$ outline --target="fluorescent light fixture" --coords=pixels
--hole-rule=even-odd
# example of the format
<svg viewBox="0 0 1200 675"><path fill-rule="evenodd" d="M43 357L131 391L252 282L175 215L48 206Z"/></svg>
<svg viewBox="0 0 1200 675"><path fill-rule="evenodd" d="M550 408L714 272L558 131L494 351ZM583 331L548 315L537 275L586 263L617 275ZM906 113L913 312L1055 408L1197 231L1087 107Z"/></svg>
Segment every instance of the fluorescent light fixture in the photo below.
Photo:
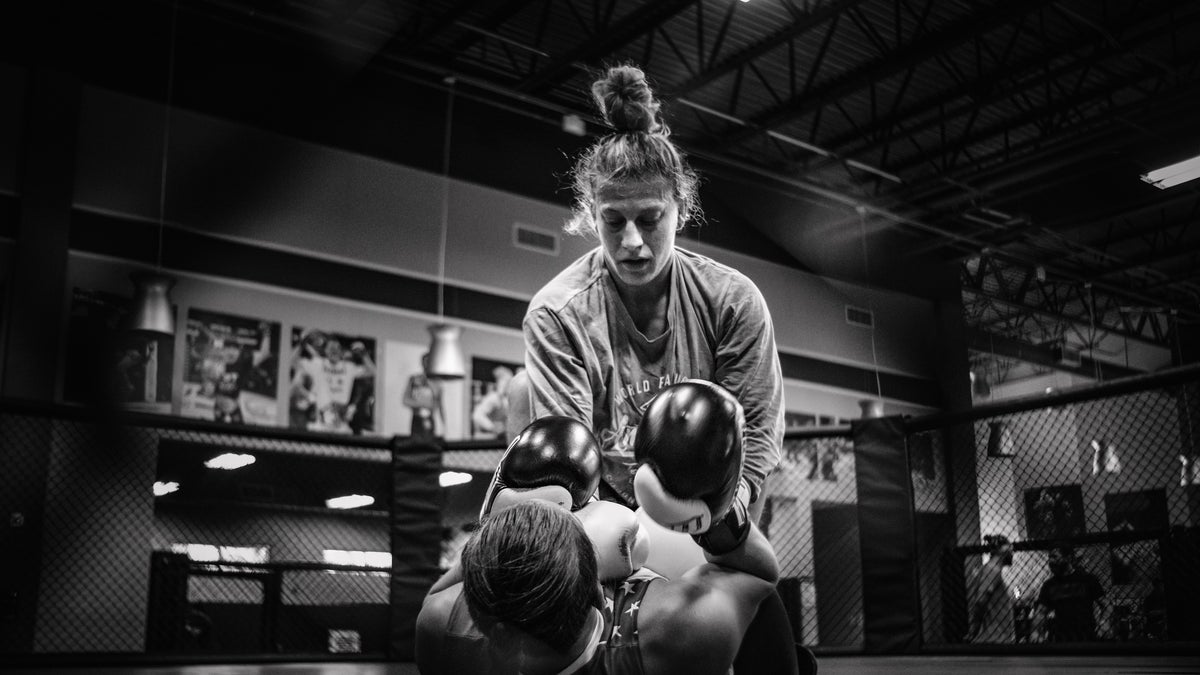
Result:
<svg viewBox="0 0 1200 675"><path fill-rule="evenodd" d="M446 487L468 483L472 480L471 474L465 472L451 471L447 471L440 474L439 479L439 486Z"/></svg>
<svg viewBox="0 0 1200 675"><path fill-rule="evenodd" d="M205 466L210 469L234 470L255 463L256 459L253 455L248 454L228 453L223 453L204 462Z"/></svg>
<svg viewBox="0 0 1200 675"><path fill-rule="evenodd" d="M1140 176L1141 180L1160 189L1166 189L1185 182L1200 178L1200 155L1150 172Z"/></svg>
<svg viewBox="0 0 1200 675"><path fill-rule="evenodd" d="M178 482L170 481L166 482L160 481L156 481L153 485L153 493L155 497L161 497L175 492L179 490L180 486Z"/></svg>
<svg viewBox="0 0 1200 675"><path fill-rule="evenodd" d="M372 505L375 501L373 497L366 495L353 494L344 496L327 499L325 503L328 508L337 509L352 509Z"/></svg>

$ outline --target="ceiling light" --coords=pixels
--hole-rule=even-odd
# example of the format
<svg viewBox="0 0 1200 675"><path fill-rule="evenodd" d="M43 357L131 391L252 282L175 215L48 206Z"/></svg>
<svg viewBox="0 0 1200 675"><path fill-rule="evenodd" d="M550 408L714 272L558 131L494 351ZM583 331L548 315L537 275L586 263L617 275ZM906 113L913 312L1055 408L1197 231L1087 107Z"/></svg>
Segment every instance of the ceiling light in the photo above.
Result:
<svg viewBox="0 0 1200 675"><path fill-rule="evenodd" d="M153 485L153 493L155 497L161 497L175 492L179 490L180 486L178 482L171 481L167 482L157 481Z"/></svg>
<svg viewBox="0 0 1200 675"><path fill-rule="evenodd" d="M353 494L344 496L327 499L325 503L328 508L337 509L352 509L372 505L375 501L373 497L366 495Z"/></svg>
<svg viewBox="0 0 1200 675"><path fill-rule="evenodd" d="M255 463L256 459L253 455L247 454L225 453L203 462L205 466L210 469L234 470Z"/></svg>
<svg viewBox="0 0 1200 675"><path fill-rule="evenodd" d="M1141 180L1160 189L1165 189L1200 177L1200 155L1150 172L1140 176Z"/></svg>
<svg viewBox="0 0 1200 675"><path fill-rule="evenodd" d="M468 483L472 480L471 474L465 472L451 471L440 473L439 480L440 487L446 487Z"/></svg>

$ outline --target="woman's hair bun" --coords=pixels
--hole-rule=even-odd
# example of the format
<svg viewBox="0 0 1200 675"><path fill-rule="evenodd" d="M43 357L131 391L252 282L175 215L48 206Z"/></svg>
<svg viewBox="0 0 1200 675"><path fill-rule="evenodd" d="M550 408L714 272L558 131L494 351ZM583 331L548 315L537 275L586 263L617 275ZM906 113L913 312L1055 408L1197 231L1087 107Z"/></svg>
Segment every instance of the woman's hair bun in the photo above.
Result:
<svg viewBox="0 0 1200 675"><path fill-rule="evenodd" d="M592 89L593 96L606 122L613 126L619 132L656 132L664 130L659 118L660 103L655 98L642 70L634 66L617 66L609 69L605 76L594 83Z"/></svg>

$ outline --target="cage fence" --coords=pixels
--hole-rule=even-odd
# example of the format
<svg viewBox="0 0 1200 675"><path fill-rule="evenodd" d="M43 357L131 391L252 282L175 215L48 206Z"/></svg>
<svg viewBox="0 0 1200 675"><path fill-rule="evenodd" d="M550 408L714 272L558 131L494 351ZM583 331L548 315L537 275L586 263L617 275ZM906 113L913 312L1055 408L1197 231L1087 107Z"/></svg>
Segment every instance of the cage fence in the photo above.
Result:
<svg viewBox="0 0 1200 675"><path fill-rule="evenodd" d="M1195 569L1200 569L1200 477L1195 468L1200 386L1194 380L1052 405L1032 405L970 422L914 434L908 438L920 556L938 569L940 579L921 573L925 644L933 647L962 643L993 651L1026 644L1193 643L1200 640ZM930 459L946 478L933 491L947 490L946 509L931 503L922 470Z"/></svg>
<svg viewBox="0 0 1200 675"><path fill-rule="evenodd" d="M781 571L779 589L790 618L795 639L802 644L821 649L858 650L863 643L861 560L859 549L856 482L853 446L847 434L822 436L791 434L785 436L781 465L767 482L767 499L762 525L777 554Z"/></svg>
<svg viewBox="0 0 1200 675"><path fill-rule="evenodd" d="M9 520L3 576L7 585L0 637L1 654L248 654L384 653L389 614L391 455L387 439L343 442L284 438L173 426L106 424L73 415L0 413L0 434L5 470L0 491Z"/></svg>

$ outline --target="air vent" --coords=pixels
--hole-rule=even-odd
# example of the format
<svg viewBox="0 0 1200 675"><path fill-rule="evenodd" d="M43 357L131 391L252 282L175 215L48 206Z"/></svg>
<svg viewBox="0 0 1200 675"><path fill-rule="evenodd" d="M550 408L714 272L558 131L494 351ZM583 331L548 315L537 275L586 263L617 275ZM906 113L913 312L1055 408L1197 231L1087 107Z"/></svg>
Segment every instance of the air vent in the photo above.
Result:
<svg viewBox="0 0 1200 675"><path fill-rule="evenodd" d="M264 484L252 483L241 483L238 487L239 498L245 500L249 501L270 502L275 500L275 492L272 486Z"/></svg>
<svg viewBox="0 0 1200 675"><path fill-rule="evenodd" d="M558 256L559 246L559 234L519 223L514 223L513 230L513 244L518 247L550 255Z"/></svg>
<svg viewBox="0 0 1200 675"><path fill-rule="evenodd" d="M845 310L847 323L857 326L867 328L873 328L874 324L873 319L873 314L870 310L846 305Z"/></svg>

